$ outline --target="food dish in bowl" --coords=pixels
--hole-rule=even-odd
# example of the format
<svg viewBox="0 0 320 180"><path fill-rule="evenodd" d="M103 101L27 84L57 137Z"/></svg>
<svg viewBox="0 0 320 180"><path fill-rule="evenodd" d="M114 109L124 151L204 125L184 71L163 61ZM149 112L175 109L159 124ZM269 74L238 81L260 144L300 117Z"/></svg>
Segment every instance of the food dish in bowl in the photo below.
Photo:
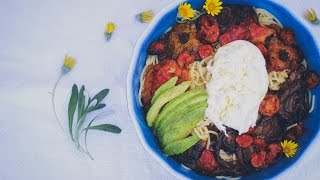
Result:
<svg viewBox="0 0 320 180"><path fill-rule="evenodd" d="M139 91L139 78L145 63L147 47L165 33L167 29L174 24L176 15L176 7L171 9L167 13L163 13L162 19L156 19L156 22L147 33L148 37L144 34L143 40L138 43L133 59L129 72L128 79L128 100L130 112L135 123L137 123L140 136L143 135L142 140L149 149L152 146L151 150L156 156L166 167L170 166L174 170L189 177L198 178L203 176L194 173L194 172L181 168L181 166L170 158L163 155L156 139L153 135L152 132L146 125L144 114L139 104L138 89ZM288 25L293 28L297 35L297 42L302 48L309 65L309 66L317 68L315 67L319 66L317 59L319 56L319 51L310 35L305 30L286 10L271 2L255 2L255 3L248 1L224 1L225 4L229 3L248 4L257 7L269 10L273 14L284 24L284 26ZM284 160L269 168L259 173L254 173L249 177L262 177L267 178L280 172L288 166L288 163ZM312 120L312 113L305 125L309 129L311 134L305 133L301 140L305 141L299 146L303 148L298 152L297 157L299 155L312 139L318 130L317 127L309 125L310 121L316 124L316 120ZM199 7L194 9L199 9L204 2L197 2L190 1L193 7ZM309 35L309 39L303 39L300 35L301 32L306 33ZM314 43L310 49L304 48L306 44L310 44ZM317 94L316 89L311 93ZM275 171L273 174L267 173L271 171ZM145 138L150 138L146 143ZM316 107L313 112L317 111ZM180 48L172 48L176 50ZM226 175L232 175L231 173Z"/></svg>

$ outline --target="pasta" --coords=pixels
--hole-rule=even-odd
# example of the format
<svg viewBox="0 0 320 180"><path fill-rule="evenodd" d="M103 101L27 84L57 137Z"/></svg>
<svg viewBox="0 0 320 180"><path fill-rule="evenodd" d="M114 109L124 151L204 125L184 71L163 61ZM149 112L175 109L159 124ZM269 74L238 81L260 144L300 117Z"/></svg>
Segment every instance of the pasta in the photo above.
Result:
<svg viewBox="0 0 320 180"><path fill-rule="evenodd" d="M236 159L236 155L234 154L230 154L232 155L227 154L224 150L221 149L219 152L219 157L220 155L221 159L227 162L235 161Z"/></svg>
<svg viewBox="0 0 320 180"><path fill-rule="evenodd" d="M280 27L284 27L283 26L279 20L269 12L263 9L257 8L255 10L257 14L259 22L261 25L266 26L273 24L276 24L280 26Z"/></svg>
<svg viewBox="0 0 320 180"><path fill-rule="evenodd" d="M212 65L213 63L213 57L212 55L200 61L196 61L190 64L189 67L189 71L191 82L192 80L191 88L200 88L204 90L205 88L205 84L209 82L211 78L211 74L209 72L208 74L207 65Z"/></svg>
<svg viewBox="0 0 320 180"><path fill-rule="evenodd" d="M278 71L280 72L273 71L269 72L268 76L269 82L269 88L272 90L279 90L282 83L283 84L285 82L288 77L288 70L283 70L285 71Z"/></svg>
<svg viewBox="0 0 320 180"><path fill-rule="evenodd" d="M211 120L210 122L209 120L205 118L205 119L201 121L198 123L196 128L194 128L194 133L201 139L207 141L206 149L207 148L208 150L211 142L210 141L210 134L215 134L213 135L218 136L218 133L214 131L208 130L208 126L211 124Z"/></svg>

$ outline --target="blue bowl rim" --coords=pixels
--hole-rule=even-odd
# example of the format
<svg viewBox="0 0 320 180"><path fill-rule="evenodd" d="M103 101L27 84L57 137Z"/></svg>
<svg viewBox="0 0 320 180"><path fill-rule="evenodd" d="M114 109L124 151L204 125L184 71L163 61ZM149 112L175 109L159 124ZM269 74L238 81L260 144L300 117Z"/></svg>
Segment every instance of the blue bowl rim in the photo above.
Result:
<svg viewBox="0 0 320 180"><path fill-rule="evenodd" d="M127 77L127 104L130 116L136 129L139 139L142 144L147 151L149 153L171 174L177 178L182 179L190 179L190 177L180 173L176 170L169 166L156 152L148 143L148 140L144 137L142 128L139 124L137 118L133 105L133 99L134 95L132 89L133 89L132 85L134 74L135 66L138 60L139 52L142 47L143 43L146 39L149 34L155 27L159 22L164 15L173 10L181 3L187 0L175 0L166 6L158 12L146 29L139 38L135 45L130 63L128 70ZM307 27L306 23L301 20L291 9L286 8L287 11L305 28L307 32L309 32L314 39L315 39L313 34ZM300 156L299 161L306 159L306 155L310 152L313 146L312 142L306 149L304 153ZM283 171L275 176L273 177L278 177L283 175L288 172L293 170L294 166L289 166ZM279 6L285 7L284 5L274 0L267 0ZM314 140L320 135L320 131L318 131L315 136ZM318 43L315 43L317 47L316 48L320 49Z"/></svg>

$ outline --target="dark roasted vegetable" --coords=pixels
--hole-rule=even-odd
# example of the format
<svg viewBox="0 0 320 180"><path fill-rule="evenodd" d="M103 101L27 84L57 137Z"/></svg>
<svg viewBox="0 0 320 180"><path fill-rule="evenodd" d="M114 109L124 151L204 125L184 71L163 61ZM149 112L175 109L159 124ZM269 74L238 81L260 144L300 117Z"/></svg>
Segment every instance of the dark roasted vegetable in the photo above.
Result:
<svg viewBox="0 0 320 180"><path fill-rule="evenodd" d="M309 96L308 89L305 81L301 79L297 78L296 80L286 82L288 83L283 87L281 88L278 94L281 103L279 113L278 113L281 117L287 121L289 125L300 122L308 115L309 111L309 100L308 102Z"/></svg>
<svg viewBox="0 0 320 180"><path fill-rule="evenodd" d="M280 118L277 116L268 117L264 116L260 116L257 122L257 124L254 130L254 135L256 138L260 138L263 139L268 142L277 140L281 140L285 131L285 121Z"/></svg>

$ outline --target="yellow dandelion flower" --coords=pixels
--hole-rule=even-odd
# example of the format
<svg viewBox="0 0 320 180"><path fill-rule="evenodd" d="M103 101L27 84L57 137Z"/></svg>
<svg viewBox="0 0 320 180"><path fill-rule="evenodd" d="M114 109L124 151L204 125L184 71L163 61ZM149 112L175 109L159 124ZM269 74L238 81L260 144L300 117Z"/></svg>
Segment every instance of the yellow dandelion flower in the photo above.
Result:
<svg viewBox="0 0 320 180"><path fill-rule="evenodd" d="M54 85L52 92L52 104L53 110L56 120L58 123L63 132L67 134L62 126L58 117L58 115L56 111L55 104L55 95L56 89L60 81L64 75L70 71L74 67L76 63L76 59L70 56L66 55L65 56L64 61L60 75Z"/></svg>
<svg viewBox="0 0 320 180"><path fill-rule="evenodd" d="M312 23L317 25L320 24L320 22L314 9L309 9L311 10L307 10L304 14L304 17Z"/></svg>
<svg viewBox="0 0 320 180"><path fill-rule="evenodd" d="M183 19L188 20L194 17L194 16L196 12L194 9L192 9L190 4L186 3L181 3L178 9L179 16Z"/></svg>
<svg viewBox="0 0 320 180"><path fill-rule="evenodd" d="M76 63L76 62L75 58L74 58L70 56L66 55L64 59L64 63L63 66L67 71L68 69L68 71L72 69Z"/></svg>
<svg viewBox="0 0 320 180"><path fill-rule="evenodd" d="M221 11L224 8L220 5L222 5L222 2L219 0L206 0L205 3L206 4L202 7L207 11L207 13L213 16L218 15Z"/></svg>
<svg viewBox="0 0 320 180"><path fill-rule="evenodd" d="M112 35L112 34L116 28L116 27L115 23L111 22L110 22L108 23L107 23L105 28L105 32L104 32L106 40L109 41Z"/></svg>
<svg viewBox="0 0 320 180"><path fill-rule="evenodd" d="M298 144L290 140L291 141L285 140L282 143L281 141L281 145L283 149L283 151L287 158L292 157L295 155L297 150Z"/></svg>
<svg viewBox="0 0 320 180"><path fill-rule="evenodd" d="M149 10L144 12L137 14L139 15L136 15L137 20L141 22L142 23L147 23L151 22L152 18L153 20L154 14L152 10Z"/></svg>

